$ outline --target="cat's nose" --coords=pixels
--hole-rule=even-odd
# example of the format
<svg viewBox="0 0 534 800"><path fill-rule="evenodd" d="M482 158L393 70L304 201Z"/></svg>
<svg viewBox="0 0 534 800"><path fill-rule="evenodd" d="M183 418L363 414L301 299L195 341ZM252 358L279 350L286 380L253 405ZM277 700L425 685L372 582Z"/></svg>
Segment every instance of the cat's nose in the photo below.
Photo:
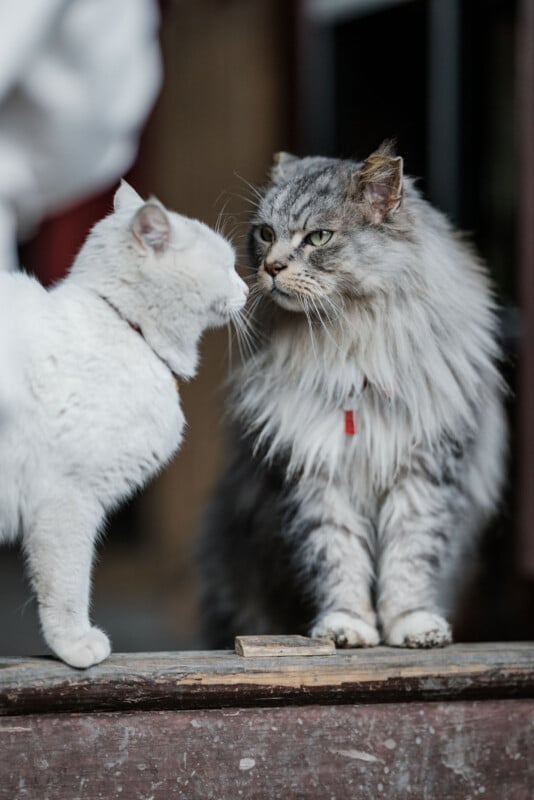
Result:
<svg viewBox="0 0 534 800"><path fill-rule="evenodd" d="M274 278L278 273L287 268L287 265L281 263L276 261L271 263L265 263L264 267L267 273Z"/></svg>

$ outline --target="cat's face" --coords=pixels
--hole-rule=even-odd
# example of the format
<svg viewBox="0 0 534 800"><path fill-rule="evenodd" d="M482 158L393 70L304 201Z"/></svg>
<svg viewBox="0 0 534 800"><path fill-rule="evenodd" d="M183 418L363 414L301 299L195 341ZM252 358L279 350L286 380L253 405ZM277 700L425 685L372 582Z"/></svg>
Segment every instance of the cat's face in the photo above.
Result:
<svg viewBox="0 0 534 800"><path fill-rule="evenodd" d="M327 316L342 298L372 298L394 279L388 260L380 257L385 247L391 249L398 245L402 181L402 159L393 157L385 148L359 165L354 162L316 157L299 159L282 153L272 173L273 181L260 201L250 234L251 255L257 271L258 289L281 307L295 311L324 311Z"/></svg>
<svg viewBox="0 0 534 800"><path fill-rule="evenodd" d="M202 315L203 327L217 327L225 324L243 308L248 294L248 288L235 269L235 251L226 239L202 223L167 210L155 199L145 203L133 189L123 182L115 197L115 212L125 221L131 245L140 258L135 261L143 281L172 297L178 295L187 303L188 310Z"/></svg>
<svg viewBox="0 0 534 800"><path fill-rule="evenodd" d="M205 315L206 327L217 327L225 324L243 308L249 292L248 287L235 270L235 251L229 242L222 236L201 222L181 216L173 212L167 212L171 227L171 241L167 258L169 269L178 273L183 284L187 283L188 289L193 293L188 295L191 303L196 302Z"/></svg>

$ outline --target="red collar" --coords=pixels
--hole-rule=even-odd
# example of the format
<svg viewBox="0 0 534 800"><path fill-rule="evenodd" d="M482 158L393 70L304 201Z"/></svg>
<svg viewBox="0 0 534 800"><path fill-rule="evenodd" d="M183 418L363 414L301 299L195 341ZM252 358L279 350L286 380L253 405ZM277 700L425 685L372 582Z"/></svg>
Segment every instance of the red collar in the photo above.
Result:
<svg viewBox="0 0 534 800"><path fill-rule="evenodd" d="M145 337L140 326L132 322L120 312L120 310L106 297L99 294L98 296L112 309L119 318L129 325L131 329L137 333L143 340L147 346L151 351L170 372L174 379L177 392L179 389L179 378L168 363L156 352L148 342Z"/></svg>
<svg viewBox="0 0 534 800"><path fill-rule="evenodd" d="M358 422L356 412L353 408L344 410L344 426L345 434L351 436L358 434ZM363 393L367 388L369 384L368 380L365 375L364 378L361 393Z"/></svg>

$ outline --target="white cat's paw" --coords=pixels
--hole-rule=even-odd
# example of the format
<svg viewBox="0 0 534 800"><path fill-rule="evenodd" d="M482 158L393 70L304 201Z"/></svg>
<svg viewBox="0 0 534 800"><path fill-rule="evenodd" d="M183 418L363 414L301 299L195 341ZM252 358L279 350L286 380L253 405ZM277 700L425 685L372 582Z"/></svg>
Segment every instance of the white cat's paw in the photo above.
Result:
<svg viewBox="0 0 534 800"><path fill-rule="evenodd" d="M333 639L338 647L367 647L379 645L380 639L377 629L357 616L343 611L335 611L326 614L317 620L310 633L311 637L327 637Z"/></svg>
<svg viewBox="0 0 534 800"><path fill-rule="evenodd" d="M77 637L66 638L61 642L55 642L53 648L58 657L72 667L83 669L99 663L109 656L111 652L111 646L108 638L98 627L92 627L89 631Z"/></svg>
<svg viewBox="0 0 534 800"><path fill-rule="evenodd" d="M415 611L398 618L390 628L386 635L386 643L392 646L414 648L423 648L442 647L452 642L452 635L450 626L444 618L437 614L425 611Z"/></svg>

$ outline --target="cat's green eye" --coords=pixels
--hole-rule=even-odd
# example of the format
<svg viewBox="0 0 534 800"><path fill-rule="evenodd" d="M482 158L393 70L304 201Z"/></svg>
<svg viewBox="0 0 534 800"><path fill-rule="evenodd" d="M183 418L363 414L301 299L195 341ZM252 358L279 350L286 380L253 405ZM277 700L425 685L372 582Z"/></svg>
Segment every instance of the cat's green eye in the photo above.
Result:
<svg viewBox="0 0 534 800"><path fill-rule="evenodd" d="M269 243L273 242L274 238L274 234L273 229L266 225L264 225L259 227L258 232L260 237L262 241Z"/></svg>
<svg viewBox="0 0 534 800"><path fill-rule="evenodd" d="M304 241L306 244L310 244L316 247L324 245L332 238L333 232L328 230L318 230L312 232L306 236Z"/></svg>

